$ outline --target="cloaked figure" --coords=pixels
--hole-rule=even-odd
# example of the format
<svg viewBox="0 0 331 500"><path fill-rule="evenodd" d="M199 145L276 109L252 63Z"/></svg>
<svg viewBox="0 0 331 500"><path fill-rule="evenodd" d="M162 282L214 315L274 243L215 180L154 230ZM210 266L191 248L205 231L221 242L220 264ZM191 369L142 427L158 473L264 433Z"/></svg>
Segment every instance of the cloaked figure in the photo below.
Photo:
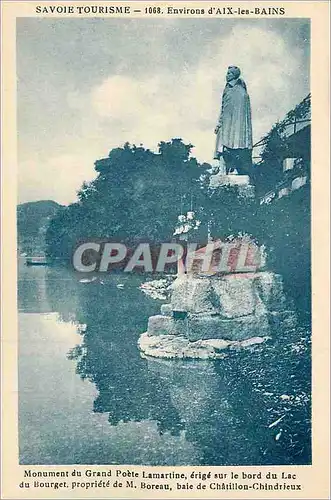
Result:
<svg viewBox="0 0 331 500"><path fill-rule="evenodd" d="M223 157L226 169L226 175L232 172L236 169L239 175L249 175L252 163L252 128L250 100L245 82L240 76L241 73L239 68L235 66L229 66L226 76L226 85L223 92L221 110L218 123L215 129L216 139L216 146L214 158L219 159Z"/></svg>

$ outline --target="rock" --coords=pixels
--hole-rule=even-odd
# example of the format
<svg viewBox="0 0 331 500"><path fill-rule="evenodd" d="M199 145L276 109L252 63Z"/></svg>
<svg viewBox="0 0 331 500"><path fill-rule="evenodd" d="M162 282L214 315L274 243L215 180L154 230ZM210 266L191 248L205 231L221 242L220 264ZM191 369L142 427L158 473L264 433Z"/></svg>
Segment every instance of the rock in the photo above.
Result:
<svg viewBox="0 0 331 500"><path fill-rule="evenodd" d="M188 325L188 321L186 317L185 319L179 319L177 320L173 319L172 326L172 334L177 335L181 335L186 336L187 334Z"/></svg>
<svg viewBox="0 0 331 500"><path fill-rule="evenodd" d="M251 347L251 346L263 343L271 337L265 336L267 337L254 337L244 340L240 342L235 342L230 345L230 348L233 349L244 348Z"/></svg>
<svg viewBox="0 0 331 500"><path fill-rule="evenodd" d="M307 183L307 176L300 176L302 177L297 177L294 179L293 180L291 186L292 191L298 189L303 186Z"/></svg>
<svg viewBox="0 0 331 500"><path fill-rule="evenodd" d="M149 356L157 358L172 358L211 359L224 359L227 355L228 348L247 348L266 341L269 337L257 337L240 342L234 342L218 339L201 340L193 342L182 336L160 335L162 336L151 336L145 333L139 337L138 346L144 356Z"/></svg>
<svg viewBox="0 0 331 500"><path fill-rule="evenodd" d="M250 180L248 175L226 175L220 172L210 176L210 183L209 187L212 189L216 189L220 187L225 185L238 187L239 195L244 196L255 198L255 190L253 185L249 184Z"/></svg>
<svg viewBox="0 0 331 500"><path fill-rule="evenodd" d="M203 341L203 345L210 346L217 351L220 351L228 348L231 344L231 342L227 340L221 339L208 339Z"/></svg>
<svg viewBox="0 0 331 500"><path fill-rule="evenodd" d="M215 175L210 176L210 187L213 188L226 185L235 186L249 186L249 176L247 175L239 175L229 174L227 175L222 173L218 173Z"/></svg>
<svg viewBox="0 0 331 500"><path fill-rule="evenodd" d="M230 274L246 272L256 272L265 268L266 264L266 254L264 245L259 246L250 236L246 235L244 236L239 236L228 241L217 240L209 242L206 246L195 250L195 255L194 259L187 259L187 265L186 274L190 276L203 277L221 276L225 273ZM185 274L185 267L182 260L178 268L180 274ZM207 254L209 257L207 270L205 267L204 258Z"/></svg>
<svg viewBox="0 0 331 500"><path fill-rule="evenodd" d="M157 316L153 316L149 317L148 324L148 335L158 336L161 335L170 335L172 331L172 325L173 321L171 317L160 315L155 315Z"/></svg>
<svg viewBox="0 0 331 500"><path fill-rule="evenodd" d="M160 336L161 335L186 335L188 326L187 325L187 318L183 319L176 320L169 316L159 315L151 316L148 321L148 335Z"/></svg>
<svg viewBox="0 0 331 500"><path fill-rule="evenodd" d="M187 311L188 296L191 292L192 284L187 275L183 274L178 277L171 286L171 306L173 310L180 311Z"/></svg>
<svg viewBox="0 0 331 500"><path fill-rule="evenodd" d="M289 305L284 295L281 276L266 271L254 273L241 273L203 277L188 275L182 275L176 279L172 285L171 304L164 304L161 308L161 315L149 317L148 330L142 339L143 351L148 355L160 357L188 357L200 359L218 359L218 354L228 349L246 348L265 341L272 333L279 335L283 328L294 328L297 320L295 313L289 309Z"/></svg>
<svg viewBox="0 0 331 500"><path fill-rule="evenodd" d="M254 279L256 288L262 300L266 307L270 311L278 311L283 310L287 307L285 295L283 290L283 286L282 277L277 274L269 272L261 272L257 273Z"/></svg>
<svg viewBox="0 0 331 500"><path fill-rule="evenodd" d="M190 315L188 321L187 338L192 341L211 339L222 339L235 341L242 340L254 337L258 334L261 336L267 335L269 331L268 315L255 316L256 315L251 315L237 318L227 319L223 319L219 316L203 315Z"/></svg>
<svg viewBox="0 0 331 500"><path fill-rule="evenodd" d="M169 283L167 279L159 279L161 280L156 280L148 281L144 283L141 284L139 288L143 291L142 292L148 295L154 299L164 300L167 299Z"/></svg>
<svg viewBox="0 0 331 500"><path fill-rule="evenodd" d="M233 275L226 276L222 279L213 281L213 287L219 303L217 304L220 315L224 318L234 318L254 314L257 301L257 295L254 289L253 279L248 276L232 274Z"/></svg>
<svg viewBox="0 0 331 500"><path fill-rule="evenodd" d="M162 304L161 307L161 315L166 316L172 317L172 308L171 304Z"/></svg>
<svg viewBox="0 0 331 500"><path fill-rule="evenodd" d="M210 342L206 343L200 341L192 343L187 338L180 336L169 336L165 335L154 337L156 336L150 336L145 333L141 335L138 344L139 348L145 355L149 356L165 358L173 358L212 359L221 359L226 356L223 352L219 352L219 349L215 349Z"/></svg>
<svg viewBox="0 0 331 500"><path fill-rule="evenodd" d="M186 311L195 314L204 313L219 314L225 319L240 317L252 314L265 314L268 309L282 308L284 304L284 297L281 284L277 278L275 284L270 276L272 273L263 273L256 273L261 276L258 278L252 273L231 274L220 277L201 277L186 275L181 276L175 280L172 286L171 309L177 311ZM264 274L268 275L265 277L262 276Z"/></svg>
<svg viewBox="0 0 331 500"><path fill-rule="evenodd" d="M274 311L269 313L269 322L272 329L278 331L280 328L285 329L294 328L297 324L297 317L294 311L286 310L284 311L279 311L281 312Z"/></svg>
<svg viewBox="0 0 331 500"><path fill-rule="evenodd" d="M217 302L217 298L208 278L197 278L187 275L183 275L176 279L172 286L171 306L174 311L184 311L196 313L213 312L219 311L215 305Z"/></svg>

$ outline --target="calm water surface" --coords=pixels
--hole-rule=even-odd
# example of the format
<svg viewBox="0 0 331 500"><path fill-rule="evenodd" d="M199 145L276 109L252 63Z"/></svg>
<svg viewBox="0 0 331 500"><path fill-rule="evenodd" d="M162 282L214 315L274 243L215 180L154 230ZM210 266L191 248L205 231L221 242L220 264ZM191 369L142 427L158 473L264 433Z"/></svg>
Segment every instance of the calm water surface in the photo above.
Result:
<svg viewBox="0 0 331 500"><path fill-rule="evenodd" d="M287 332L275 332L275 340L243 353L234 353L224 361L172 361L142 358L137 348L138 336L146 330L148 316L159 313L162 301L150 298L139 290L140 278L136 276L107 276L92 283L81 283L80 277L63 268L27 267L20 264L18 288L19 322L19 429L20 463L25 464L92 464L213 465L310 464L310 369L309 330L304 327Z"/></svg>

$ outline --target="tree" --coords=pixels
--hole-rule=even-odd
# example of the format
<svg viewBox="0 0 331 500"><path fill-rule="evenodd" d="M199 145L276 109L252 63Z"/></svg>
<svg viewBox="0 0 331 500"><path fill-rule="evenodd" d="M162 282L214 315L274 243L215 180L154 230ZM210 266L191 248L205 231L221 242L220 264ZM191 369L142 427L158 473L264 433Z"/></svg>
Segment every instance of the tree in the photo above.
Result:
<svg viewBox="0 0 331 500"><path fill-rule="evenodd" d="M78 193L78 201L68 206L61 216L56 217L51 221L47 235L47 252L50 257L69 261L77 244L88 239L96 240L115 239L128 245L135 245L140 241L155 243L171 240L178 215L183 204L187 211L192 198L201 204L201 190L200 179L209 165L200 165L195 158L190 157L192 144L184 144L181 139L177 138L167 142L160 142L158 154L147 149L126 143L123 147L112 149L106 158L95 161L96 178L89 183L84 182Z"/></svg>

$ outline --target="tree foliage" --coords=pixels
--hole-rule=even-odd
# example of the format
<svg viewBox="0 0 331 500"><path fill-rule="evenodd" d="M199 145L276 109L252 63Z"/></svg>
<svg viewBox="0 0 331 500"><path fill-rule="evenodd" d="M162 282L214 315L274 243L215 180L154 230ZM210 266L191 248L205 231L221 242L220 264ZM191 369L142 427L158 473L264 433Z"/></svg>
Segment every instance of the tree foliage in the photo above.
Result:
<svg viewBox="0 0 331 500"><path fill-rule="evenodd" d="M147 149L126 143L123 147L112 149L108 157L95 161L96 178L89 183L85 181L78 192L78 201L70 205L52 220L47 233L47 252L50 257L70 261L74 248L81 242L88 239L115 239L132 246L141 241L155 243L171 240L178 215L181 210L189 210L192 203L201 205L202 200L201 178L209 165L205 164L200 165L191 155L192 144L183 144L182 139L176 138L168 142L160 142L158 152L154 153Z"/></svg>

